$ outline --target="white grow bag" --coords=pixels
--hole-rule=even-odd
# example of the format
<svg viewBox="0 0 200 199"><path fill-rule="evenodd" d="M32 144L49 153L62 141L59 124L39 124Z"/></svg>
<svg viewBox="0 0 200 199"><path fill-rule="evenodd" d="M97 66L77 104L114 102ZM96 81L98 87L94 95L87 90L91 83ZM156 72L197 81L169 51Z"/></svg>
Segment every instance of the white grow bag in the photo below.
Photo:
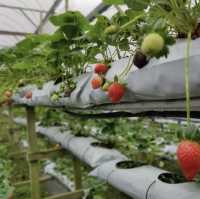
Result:
<svg viewBox="0 0 200 199"><path fill-rule="evenodd" d="M98 167L93 171L89 174L92 176L97 177L108 182L111 185L122 192L135 199L146 199L147 194L149 189L154 181L157 179L158 175L164 172L163 170L150 166L143 166L130 169L124 169L118 168L117 169L116 164L121 161L117 160L118 161L111 161L104 164Z"/></svg>
<svg viewBox="0 0 200 199"><path fill-rule="evenodd" d="M110 149L101 147L92 146L92 142L93 143L98 141L93 138L78 137L74 137L67 143L62 147L66 148L73 154L78 158L87 164L91 167L94 168L106 162L111 160L120 159L124 160L127 159L125 156L118 151L114 149Z"/></svg>
<svg viewBox="0 0 200 199"><path fill-rule="evenodd" d="M20 125L25 126L27 125L27 122L25 118L17 117L13 119L15 123Z"/></svg>
<svg viewBox="0 0 200 199"><path fill-rule="evenodd" d="M51 93L52 90L54 86L54 82L52 81L48 81L50 82L45 83L42 88L43 89L38 89L33 91L33 95L32 100L33 104L46 105L50 105L51 103L50 99Z"/></svg>
<svg viewBox="0 0 200 199"><path fill-rule="evenodd" d="M197 184L190 182L186 183L170 184L160 181L162 180L157 179L149 191L147 199L199 199L200 197L200 188Z"/></svg>
<svg viewBox="0 0 200 199"><path fill-rule="evenodd" d="M123 159L123 160L127 159L125 156L118 151L114 149L109 149L100 147L96 147L91 145L93 142L97 142L98 141L93 138L81 137L76 137L73 135L69 133L71 132L67 130L63 130L66 128L64 127L52 127L44 128L40 126L37 129L38 132L48 137L48 138L51 142L58 143L65 149L69 151L76 157L84 162L93 168L98 166L108 161L116 159Z"/></svg>

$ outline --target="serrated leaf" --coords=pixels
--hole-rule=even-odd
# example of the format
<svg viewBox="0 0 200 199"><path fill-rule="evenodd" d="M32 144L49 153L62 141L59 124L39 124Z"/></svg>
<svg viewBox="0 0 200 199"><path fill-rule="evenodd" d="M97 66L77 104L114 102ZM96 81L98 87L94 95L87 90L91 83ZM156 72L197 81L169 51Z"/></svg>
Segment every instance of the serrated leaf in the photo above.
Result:
<svg viewBox="0 0 200 199"><path fill-rule="evenodd" d="M51 17L50 20L51 21L53 25L58 26L77 26L81 29L83 30L87 30L89 27L89 22L86 17L81 14L80 12L76 11L69 11L62 14L58 15L56 15Z"/></svg>
<svg viewBox="0 0 200 199"><path fill-rule="evenodd" d="M124 0L125 4L127 4L128 7L135 11L141 11L147 8L150 3L150 0Z"/></svg>

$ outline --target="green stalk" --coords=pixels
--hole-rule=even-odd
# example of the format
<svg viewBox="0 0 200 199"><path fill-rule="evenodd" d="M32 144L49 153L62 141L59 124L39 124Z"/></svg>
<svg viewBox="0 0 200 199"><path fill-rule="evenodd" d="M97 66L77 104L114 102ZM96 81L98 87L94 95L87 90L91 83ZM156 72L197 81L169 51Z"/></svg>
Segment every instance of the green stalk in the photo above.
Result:
<svg viewBox="0 0 200 199"><path fill-rule="evenodd" d="M131 60L131 56L130 55L128 62L128 63L123 71L120 73L119 78L122 79L124 78L122 77L125 77L130 70L132 66Z"/></svg>
<svg viewBox="0 0 200 199"><path fill-rule="evenodd" d="M122 31L127 28L131 25L135 23L136 21L143 17L144 17L145 14L144 13L142 14L137 16L125 24L120 27L120 31Z"/></svg>
<svg viewBox="0 0 200 199"><path fill-rule="evenodd" d="M186 101L186 105L187 121L187 125L189 128L190 124L190 93L189 76L189 67L190 61L189 56L190 56L191 40L191 32L189 32L188 35L187 42L187 46L185 52L185 62L184 66L185 82L185 89Z"/></svg>

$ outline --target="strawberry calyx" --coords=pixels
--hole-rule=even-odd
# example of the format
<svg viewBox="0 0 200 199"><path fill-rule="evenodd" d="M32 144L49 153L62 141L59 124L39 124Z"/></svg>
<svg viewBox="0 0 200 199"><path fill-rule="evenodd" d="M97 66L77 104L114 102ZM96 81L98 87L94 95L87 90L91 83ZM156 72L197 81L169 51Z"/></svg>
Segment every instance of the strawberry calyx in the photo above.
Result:
<svg viewBox="0 0 200 199"><path fill-rule="evenodd" d="M177 132L177 135L180 140L187 140L194 141L200 143L200 130L194 126L190 126L184 130Z"/></svg>

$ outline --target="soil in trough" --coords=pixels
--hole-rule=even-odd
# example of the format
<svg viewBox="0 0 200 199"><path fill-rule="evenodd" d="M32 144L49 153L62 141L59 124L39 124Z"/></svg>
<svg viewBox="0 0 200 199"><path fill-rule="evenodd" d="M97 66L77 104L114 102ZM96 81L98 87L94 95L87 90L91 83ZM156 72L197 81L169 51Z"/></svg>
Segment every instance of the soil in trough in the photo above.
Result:
<svg viewBox="0 0 200 199"><path fill-rule="evenodd" d="M164 174L160 174L158 178L160 181L170 184L174 184L185 183L186 181L186 179L182 176L178 174L170 173L162 173Z"/></svg>
<svg viewBox="0 0 200 199"><path fill-rule="evenodd" d="M122 162L118 162L116 166L117 168L122 169L130 169L144 165L145 164L141 162L127 161L120 161Z"/></svg>

